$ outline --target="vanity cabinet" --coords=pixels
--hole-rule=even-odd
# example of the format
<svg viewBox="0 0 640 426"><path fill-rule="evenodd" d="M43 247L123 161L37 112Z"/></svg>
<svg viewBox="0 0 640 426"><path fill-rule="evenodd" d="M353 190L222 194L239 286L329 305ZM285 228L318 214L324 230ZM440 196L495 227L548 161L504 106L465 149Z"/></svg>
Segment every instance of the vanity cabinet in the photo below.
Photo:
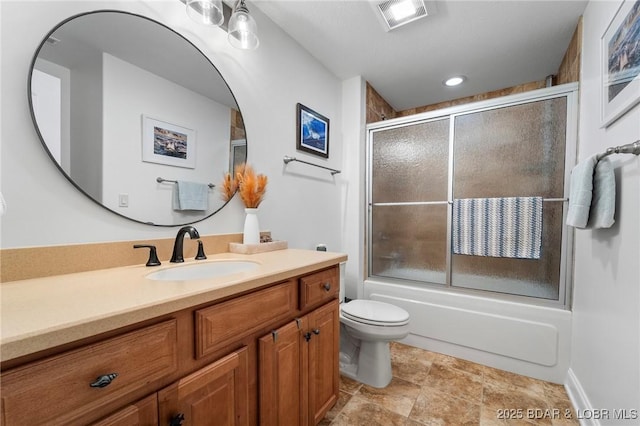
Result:
<svg viewBox="0 0 640 426"><path fill-rule="evenodd" d="M158 425L158 405L157 396L155 393L139 401L131 404L97 423L93 423L92 426L149 426Z"/></svg>
<svg viewBox="0 0 640 426"><path fill-rule="evenodd" d="M120 406L153 390L156 385L177 370L177 325L175 320L170 320L97 343L88 345L75 350L41 360L3 373L1 386L2 404L2 424L7 426L18 425L57 425L86 424L95 420L95 412L106 406Z"/></svg>
<svg viewBox="0 0 640 426"><path fill-rule="evenodd" d="M8 426L21 425L91 425L95 426L210 425L316 425L338 398L339 315L338 293L339 267L335 266L289 279L264 284L257 288L140 323L127 326L122 332L112 331L103 337L94 336L57 350L53 348L40 357L30 356L25 364L15 363L2 373L0 386L1 406L0 424Z"/></svg>
<svg viewBox="0 0 640 426"><path fill-rule="evenodd" d="M339 372L338 368L339 344L339 302L334 300L298 319L262 337L259 342L260 354L259 374L260 382L260 424L265 426L292 425L316 425L336 402L339 394Z"/></svg>

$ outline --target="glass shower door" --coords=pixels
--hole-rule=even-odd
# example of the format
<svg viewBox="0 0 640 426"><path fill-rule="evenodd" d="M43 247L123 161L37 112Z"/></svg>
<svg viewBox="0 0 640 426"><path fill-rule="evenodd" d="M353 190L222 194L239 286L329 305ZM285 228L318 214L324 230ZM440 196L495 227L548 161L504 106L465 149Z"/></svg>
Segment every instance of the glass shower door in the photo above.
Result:
<svg viewBox="0 0 640 426"><path fill-rule="evenodd" d="M375 276L440 284L446 284L447 266L447 206L450 120L447 118L382 129L373 133L369 141L370 181L369 274Z"/></svg>
<svg viewBox="0 0 640 426"><path fill-rule="evenodd" d="M454 117L454 156L453 199L509 197L543 197L542 222L542 242L540 259L524 259L452 254L452 265L451 286L476 289L555 300L559 298L560 287L564 192L567 115L567 97L561 97L461 115Z"/></svg>
<svg viewBox="0 0 640 426"><path fill-rule="evenodd" d="M563 222L567 203L565 185L569 179L569 170L575 160L577 89L566 86L537 91L528 95L516 96L442 110L370 125L367 138L368 192L367 254L369 276L387 279L398 284L441 285L449 290L473 291L477 290L532 300L536 303L566 304L570 293L570 270L566 267L572 251L572 236Z"/></svg>

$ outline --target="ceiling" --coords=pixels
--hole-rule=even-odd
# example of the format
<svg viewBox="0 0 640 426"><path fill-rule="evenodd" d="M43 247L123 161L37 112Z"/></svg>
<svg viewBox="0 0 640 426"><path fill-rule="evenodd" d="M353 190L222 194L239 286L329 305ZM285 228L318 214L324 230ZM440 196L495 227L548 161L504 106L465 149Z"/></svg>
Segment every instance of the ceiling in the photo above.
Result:
<svg viewBox="0 0 640 426"><path fill-rule="evenodd" d="M365 0L254 0L248 8L258 8L314 56L341 80L360 75L367 81L398 111L477 94L539 80L556 73L587 2L578 0L550 1L537 0L529 1L469 1L447 0L428 3L435 6L435 13L389 32L385 31L370 2ZM455 88L447 88L442 83L448 76L464 74L468 78L464 84Z"/></svg>

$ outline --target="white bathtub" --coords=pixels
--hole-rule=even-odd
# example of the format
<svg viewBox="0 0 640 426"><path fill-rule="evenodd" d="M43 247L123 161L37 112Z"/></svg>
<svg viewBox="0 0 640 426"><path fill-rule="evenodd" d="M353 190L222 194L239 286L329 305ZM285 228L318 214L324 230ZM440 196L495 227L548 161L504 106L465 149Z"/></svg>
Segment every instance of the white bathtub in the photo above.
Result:
<svg viewBox="0 0 640 426"><path fill-rule="evenodd" d="M415 346L465 359L493 367L532 377L557 383L564 384L570 361L571 312L563 309L539 306L458 292L442 290L420 285L392 283L378 278L370 278L364 281L364 298L392 303L410 312L410 335L402 342Z"/></svg>

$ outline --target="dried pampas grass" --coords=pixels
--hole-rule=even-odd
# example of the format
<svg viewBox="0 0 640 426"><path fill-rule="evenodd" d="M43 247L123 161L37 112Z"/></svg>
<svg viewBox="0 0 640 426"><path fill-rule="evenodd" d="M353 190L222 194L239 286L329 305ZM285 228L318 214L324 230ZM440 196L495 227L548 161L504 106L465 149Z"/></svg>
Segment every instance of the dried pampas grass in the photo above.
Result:
<svg viewBox="0 0 640 426"><path fill-rule="evenodd" d="M241 164L237 169L235 176L233 178L229 172L225 174L222 185L222 198L227 201L238 191L243 202L246 208L257 208L265 196L268 179L265 175L260 174L256 174L252 167L246 164Z"/></svg>

